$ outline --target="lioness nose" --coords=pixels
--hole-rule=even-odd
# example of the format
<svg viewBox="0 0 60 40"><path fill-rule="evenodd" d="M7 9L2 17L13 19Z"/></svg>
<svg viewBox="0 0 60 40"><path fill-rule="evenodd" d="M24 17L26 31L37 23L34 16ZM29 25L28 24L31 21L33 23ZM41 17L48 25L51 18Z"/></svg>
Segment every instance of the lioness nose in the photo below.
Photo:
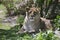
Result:
<svg viewBox="0 0 60 40"><path fill-rule="evenodd" d="M31 15L31 17L34 17L34 15Z"/></svg>
<svg viewBox="0 0 60 40"><path fill-rule="evenodd" d="M31 14L30 19L33 19L34 16L32 15Z"/></svg>
<svg viewBox="0 0 60 40"><path fill-rule="evenodd" d="M34 17L34 14L32 14L31 17Z"/></svg>

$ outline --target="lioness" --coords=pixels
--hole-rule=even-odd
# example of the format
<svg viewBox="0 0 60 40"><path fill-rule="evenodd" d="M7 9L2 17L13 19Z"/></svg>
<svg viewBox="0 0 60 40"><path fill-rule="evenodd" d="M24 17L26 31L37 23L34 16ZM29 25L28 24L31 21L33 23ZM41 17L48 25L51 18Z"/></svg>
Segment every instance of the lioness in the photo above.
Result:
<svg viewBox="0 0 60 40"><path fill-rule="evenodd" d="M29 33L34 32L38 32L40 28L41 29L44 29L42 30L46 29L50 29L52 26L50 22L51 21L45 18L41 18L40 15L39 9L35 7L31 7L33 8L30 8L30 10L26 12L26 16L22 27L20 31L19 30L20 33L29 32Z"/></svg>

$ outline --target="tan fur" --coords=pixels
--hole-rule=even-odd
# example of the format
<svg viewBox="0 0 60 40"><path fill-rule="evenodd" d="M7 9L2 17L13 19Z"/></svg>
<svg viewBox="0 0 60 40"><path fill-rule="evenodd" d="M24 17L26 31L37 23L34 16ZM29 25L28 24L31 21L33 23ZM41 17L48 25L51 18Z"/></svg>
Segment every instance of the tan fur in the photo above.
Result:
<svg viewBox="0 0 60 40"><path fill-rule="evenodd" d="M40 16L39 9L35 7L31 7L33 8L29 8L31 9L27 12L25 13L27 14L24 21L23 25L20 31L21 33L21 31L24 32L35 32L40 30L38 29L43 29L43 30L52 28L52 26L50 22L51 21L45 18L41 18ZM35 14L36 14L36 15L35 16ZM32 19L31 20L31 18L32 18ZM31 21L32 20L34 21Z"/></svg>
<svg viewBox="0 0 60 40"><path fill-rule="evenodd" d="M40 16L41 21L40 19L40 24L45 26L43 26L44 28L45 29L52 29L52 25L51 20L45 18L41 18Z"/></svg>
<svg viewBox="0 0 60 40"><path fill-rule="evenodd" d="M30 16L36 13L33 12L39 13L40 11L40 9L35 7L31 7L33 8L29 8L31 9L27 12L31 13L29 14Z"/></svg>

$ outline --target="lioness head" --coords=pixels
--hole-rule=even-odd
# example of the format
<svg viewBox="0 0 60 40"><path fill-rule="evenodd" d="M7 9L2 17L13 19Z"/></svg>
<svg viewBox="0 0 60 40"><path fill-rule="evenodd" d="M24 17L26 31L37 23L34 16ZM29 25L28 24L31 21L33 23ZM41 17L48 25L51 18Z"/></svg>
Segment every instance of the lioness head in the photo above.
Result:
<svg viewBox="0 0 60 40"><path fill-rule="evenodd" d="M37 8L33 6L34 7L30 8L27 14L29 19L34 20L38 19L40 16L39 12L39 8Z"/></svg>

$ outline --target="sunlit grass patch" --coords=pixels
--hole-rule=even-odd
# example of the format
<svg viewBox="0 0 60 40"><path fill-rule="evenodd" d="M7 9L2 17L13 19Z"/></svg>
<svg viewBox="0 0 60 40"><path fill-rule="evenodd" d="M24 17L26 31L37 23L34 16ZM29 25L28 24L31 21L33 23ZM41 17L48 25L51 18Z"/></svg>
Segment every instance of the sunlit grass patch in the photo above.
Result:
<svg viewBox="0 0 60 40"><path fill-rule="evenodd" d="M6 16L7 11L5 6L2 4L0 4L0 17L4 16L5 14Z"/></svg>
<svg viewBox="0 0 60 40"><path fill-rule="evenodd" d="M24 16L22 15L20 15L17 20L17 23L23 24L24 18Z"/></svg>
<svg viewBox="0 0 60 40"><path fill-rule="evenodd" d="M0 4L0 10L5 10L7 8L2 4Z"/></svg>
<svg viewBox="0 0 60 40"><path fill-rule="evenodd" d="M23 0L12 0L15 2L20 1L21 2Z"/></svg>
<svg viewBox="0 0 60 40"><path fill-rule="evenodd" d="M11 28L8 24L4 25L5 24L0 23L0 29L9 30Z"/></svg>

